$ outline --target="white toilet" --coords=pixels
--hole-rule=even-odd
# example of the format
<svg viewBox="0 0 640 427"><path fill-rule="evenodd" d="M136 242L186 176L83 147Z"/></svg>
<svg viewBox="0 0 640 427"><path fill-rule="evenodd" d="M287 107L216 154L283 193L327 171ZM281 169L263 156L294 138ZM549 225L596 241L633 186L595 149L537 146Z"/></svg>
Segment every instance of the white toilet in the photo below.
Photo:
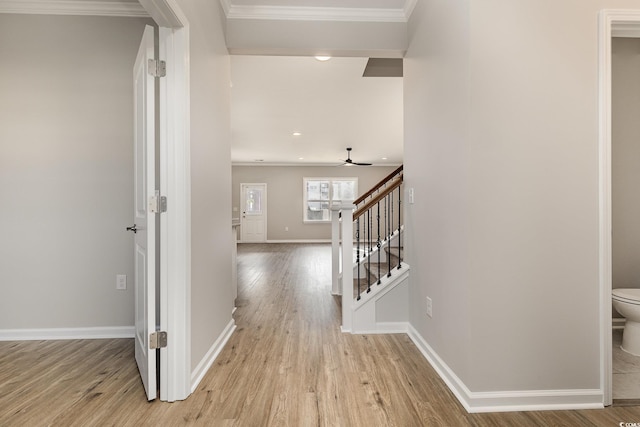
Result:
<svg viewBox="0 0 640 427"><path fill-rule="evenodd" d="M636 356L640 356L640 289L630 288L620 288L612 290L612 300L613 306L620 314L626 318L623 334L623 339L621 349Z"/></svg>

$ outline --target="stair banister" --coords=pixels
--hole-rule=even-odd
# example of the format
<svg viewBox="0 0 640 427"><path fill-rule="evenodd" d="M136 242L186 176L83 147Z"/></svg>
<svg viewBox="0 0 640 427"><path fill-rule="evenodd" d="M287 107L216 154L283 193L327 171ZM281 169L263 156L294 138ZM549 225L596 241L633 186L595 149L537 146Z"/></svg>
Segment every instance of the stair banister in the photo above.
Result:
<svg viewBox="0 0 640 427"><path fill-rule="evenodd" d="M397 175L403 171L403 165L402 165L388 175L380 181L368 191L356 199L353 204L357 206L367 198L384 186L388 182Z"/></svg>
<svg viewBox="0 0 640 427"><path fill-rule="evenodd" d="M379 193L372 199L368 201L362 206L356 209L356 210L353 214L353 218L356 219L378 203L391 193L402 184L402 176L394 179L392 184L383 190Z"/></svg>
<svg viewBox="0 0 640 427"><path fill-rule="evenodd" d="M387 292L385 287L372 289L371 285L376 284L381 285L391 278L391 242L397 243L399 264L398 269L402 263L402 249L400 237L402 216L400 208L403 176L401 165L371 189L354 201L344 201L340 203L334 203L331 209L332 235L332 295L341 295L342 320L341 331L351 333L368 329L375 321L375 309L371 304L372 298L379 298ZM387 261L384 274L381 270L382 247L385 247ZM406 271L392 281L391 287L407 279ZM397 212L398 228L394 224L396 217L394 191L398 189L397 204ZM372 270L373 265L372 255L377 255L376 273ZM366 290L364 294L362 287Z"/></svg>

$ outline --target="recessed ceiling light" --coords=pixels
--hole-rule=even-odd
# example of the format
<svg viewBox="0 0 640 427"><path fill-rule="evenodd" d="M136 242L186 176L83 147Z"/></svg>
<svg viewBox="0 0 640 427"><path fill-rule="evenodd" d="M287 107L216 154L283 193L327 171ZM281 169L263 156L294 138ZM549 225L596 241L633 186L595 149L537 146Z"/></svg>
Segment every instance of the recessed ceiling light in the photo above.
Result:
<svg viewBox="0 0 640 427"><path fill-rule="evenodd" d="M387 157L382 157L381 160L387 160Z"/></svg>
<svg viewBox="0 0 640 427"><path fill-rule="evenodd" d="M293 132L293 134L291 135L295 136L299 136L303 135L299 132Z"/></svg>
<svg viewBox="0 0 640 427"><path fill-rule="evenodd" d="M303 157L299 157L298 160L304 160L304 158Z"/></svg>
<svg viewBox="0 0 640 427"><path fill-rule="evenodd" d="M319 61L327 61L331 59L331 56L324 56L318 55L320 56L315 56L315 59Z"/></svg>

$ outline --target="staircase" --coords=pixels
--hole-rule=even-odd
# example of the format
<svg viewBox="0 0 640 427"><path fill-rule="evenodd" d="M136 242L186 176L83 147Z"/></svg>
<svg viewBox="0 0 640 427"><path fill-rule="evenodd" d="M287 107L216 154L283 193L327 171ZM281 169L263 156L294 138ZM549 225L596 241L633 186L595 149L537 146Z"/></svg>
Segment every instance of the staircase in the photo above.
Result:
<svg viewBox="0 0 640 427"><path fill-rule="evenodd" d="M354 293L358 301L375 289L377 285L381 285L384 278L392 276L395 271L404 267L407 263L402 263L403 247L398 245L398 240L394 234L390 240L386 240L382 242L380 250L376 247L370 252L362 250L359 263L354 260L354 271L353 275Z"/></svg>
<svg viewBox="0 0 640 427"><path fill-rule="evenodd" d="M394 306L406 306L397 302L403 298L408 298L408 285L409 265L404 261L402 208L402 166L401 166L352 203L344 204L333 209L332 216L333 280L333 294L342 295L342 328L343 332L360 333L403 332L400 325L404 325L406 313L398 313L394 315ZM344 269L344 265L353 267Z"/></svg>

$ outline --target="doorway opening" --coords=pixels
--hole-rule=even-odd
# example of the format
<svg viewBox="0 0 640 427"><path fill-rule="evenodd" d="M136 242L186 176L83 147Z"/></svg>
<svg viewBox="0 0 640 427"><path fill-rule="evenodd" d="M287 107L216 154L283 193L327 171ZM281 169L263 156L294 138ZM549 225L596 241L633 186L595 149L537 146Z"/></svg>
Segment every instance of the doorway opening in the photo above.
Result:
<svg viewBox="0 0 640 427"><path fill-rule="evenodd" d="M613 262L613 239L612 232L614 223L612 199L613 187L612 169L613 165L612 149L613 137L613 76L612 69L613 41L614 37L640 37L640 11L631 11L603 10L600 14L599 38L600 46L599 64L600 86L600 92L599 111L600 115L599 131L599 147L600 231L600 292L601 386L603 394L603 402L606 407L614 403L613 377L613 323L612 296L614 267Z"/></svg>

